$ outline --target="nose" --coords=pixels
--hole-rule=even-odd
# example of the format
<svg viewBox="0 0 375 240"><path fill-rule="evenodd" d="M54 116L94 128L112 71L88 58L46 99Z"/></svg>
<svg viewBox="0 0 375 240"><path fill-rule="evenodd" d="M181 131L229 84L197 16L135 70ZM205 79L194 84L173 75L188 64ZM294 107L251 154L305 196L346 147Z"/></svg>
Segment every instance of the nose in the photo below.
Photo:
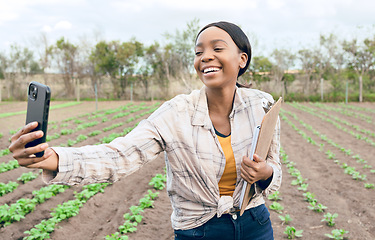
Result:
<svg viewBox="0 0 375 240"><path fill-rule="evenodd" d="M214 59L214 57L211 51L205 51L202 53L201 60L202 62L206 62L210 61Z"/></svg>

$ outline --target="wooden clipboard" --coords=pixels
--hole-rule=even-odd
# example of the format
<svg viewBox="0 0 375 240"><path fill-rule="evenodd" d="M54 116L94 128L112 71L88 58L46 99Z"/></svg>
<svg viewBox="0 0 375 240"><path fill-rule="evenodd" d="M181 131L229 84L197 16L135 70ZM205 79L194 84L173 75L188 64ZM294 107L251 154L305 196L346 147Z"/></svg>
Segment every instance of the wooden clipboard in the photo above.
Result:
<svg viewBox="0 0 375 240"><path fill-rule="evenodd" d="M255 150L255 153L263 159L266 159L272 139L273 135L276 125L282 101L282 96L278 100L265 115L263 118L261 125L257 143ZM240 212L241 217L242 215L248 205L248 204L254 193L254 186L250 184L247 184Z"/></svg>

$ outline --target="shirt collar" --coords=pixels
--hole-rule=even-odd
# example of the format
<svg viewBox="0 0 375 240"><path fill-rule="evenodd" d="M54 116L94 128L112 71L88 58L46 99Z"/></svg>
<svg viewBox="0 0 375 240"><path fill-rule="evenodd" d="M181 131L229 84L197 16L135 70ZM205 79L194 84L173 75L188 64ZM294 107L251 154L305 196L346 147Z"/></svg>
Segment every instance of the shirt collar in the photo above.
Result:
<svg viewBox="0 0 375 240"><path fill-rule="evenodd" d="M208 110L207 98L205 90L207 90L205 86L200 89L198 99L196 105L195 103L194 111L192 119L192 125L205 126L209 126L210 124L210 120ZM231 118L234 116L235 112L240 110L244 108L244 102L242 94L242 91L236 86L234 101L232 110L229 116Z"/></svg>

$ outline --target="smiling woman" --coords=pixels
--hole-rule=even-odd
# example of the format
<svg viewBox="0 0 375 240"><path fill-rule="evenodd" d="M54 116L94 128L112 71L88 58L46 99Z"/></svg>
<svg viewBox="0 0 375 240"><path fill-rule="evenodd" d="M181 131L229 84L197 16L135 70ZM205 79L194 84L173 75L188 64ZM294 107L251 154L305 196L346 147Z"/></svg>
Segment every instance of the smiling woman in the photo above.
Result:
<svg viewBox="0 0 375 240"><path fill-rule="evenodd" d="M271 95L255 89L243 88L237 83L238 77L246 71L251 59L251 48L247 37L238 26L227 22L219 22L207 25L198 33L196 41L194 66L199 77L205 86L199 90L194 90L190 95L180 95L164 103L161 107L124 137L119 137L107 144L88 146L78 148L58 147L48 148L48 143L25 149L25 144L42 136L41 132L31 132L36 126L35 122L28 124L12 137L9 149L13 152L13 157L23 166L43 169L44 180L49 183L60 184L87 184L97 182L113 182L136 171L145 164L155 159L162 152L166 152L167 189L173 209L171 220L176 240L185 239L253 239L273 239L273 232L267 208L263 197L279 189L281 181L281 169L279 157L280 139L280 124L276 125L267 160L255 155L249 157L254 127L262 122L266 107L274 101ZM240 194L245 181L255 186L255 194L241 217L239 210ZM36 158L34 153L45 150L44 157Z"/></svg>

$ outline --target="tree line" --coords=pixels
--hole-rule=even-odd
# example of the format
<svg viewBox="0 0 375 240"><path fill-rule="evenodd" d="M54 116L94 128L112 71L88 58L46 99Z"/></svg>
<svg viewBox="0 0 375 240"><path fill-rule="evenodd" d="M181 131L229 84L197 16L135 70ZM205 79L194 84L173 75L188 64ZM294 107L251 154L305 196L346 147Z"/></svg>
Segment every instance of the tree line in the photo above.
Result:
<svg viewBox="0 0 375 240"><path fill-rule="evenodd" d="M25 98L23 93L19 94L20 80L27 80L37 74L42 75L46 85L51 81L49 71L57 72L64 86L62 96L66 98L74 97L77 79L85 79L89 82L92 89L98 88L106 82L111 84L112 93L110 97L114 99L127 99L126 90L134 86L140 90L145 99L150 99L150 86L158 86L164 97L169 99L172 82L178 82L189 91L194 88L192 82L197 80L193 66L195 37L201 26L197 18L187 23L185 29L164 34L164 41L146 45L133 37L128 41L123 42L115 40L110 41L100 40L93 44L83 41L79 43L74 43L63 37L50 45L45 34L41 34L39 39L35 43L34 49L14 43L7 52L0 52L0 81L9 88L8 97L14 100ZM274 49L269 56L258 55L253 57L250 67L240 80L242 82L252 83L254 87L292 99L299 96L305 100L312 96L318 96L321 90L321 85L324 81L329 90L326 94L332 97L341 96L345 90L346 83L350 84L352 93L362 102L363 95L375 97L375 34L362 40L355 38L348 40L339 39L335 34L320 35L319 45L312 48L303 48L294 52L287 49Z"/></svg>

